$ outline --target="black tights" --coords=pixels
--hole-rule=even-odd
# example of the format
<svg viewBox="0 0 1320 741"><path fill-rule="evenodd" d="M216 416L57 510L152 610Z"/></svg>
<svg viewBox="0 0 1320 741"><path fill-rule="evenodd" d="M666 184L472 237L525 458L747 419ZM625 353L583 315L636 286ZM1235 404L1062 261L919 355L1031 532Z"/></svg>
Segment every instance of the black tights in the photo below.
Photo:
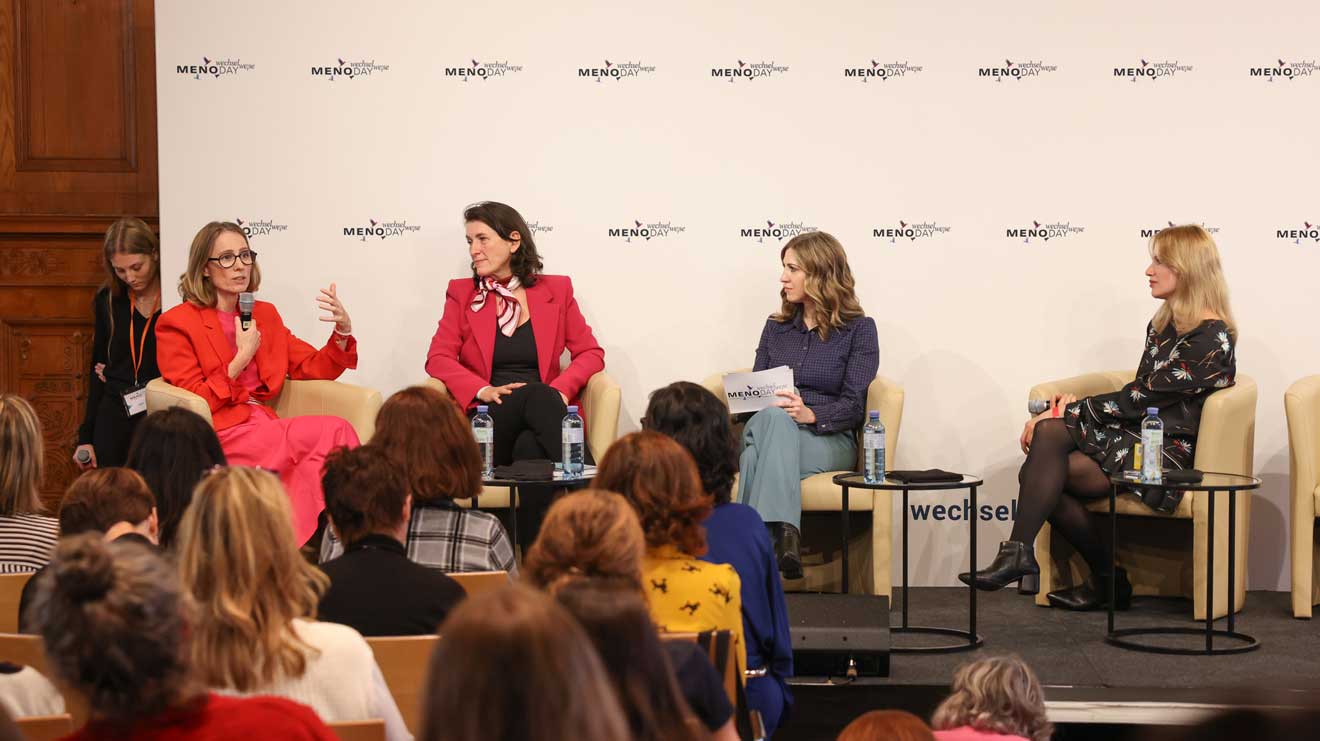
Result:
<svg viewBox="0 0 1320 741"><path fill-rule="evenodd" d="M1108 477L1095 461L1079 451L1062 419L1046 419L1036 424L1028 456L1019 473L1020 490L1017 515L1010 539L1031 546L1039 530L1047 520L1084 558L1094 574L1108 573L1111 560L1110 552L1101 538L1093 518L1081 500L1107 496L1110 488Z"/></svg>

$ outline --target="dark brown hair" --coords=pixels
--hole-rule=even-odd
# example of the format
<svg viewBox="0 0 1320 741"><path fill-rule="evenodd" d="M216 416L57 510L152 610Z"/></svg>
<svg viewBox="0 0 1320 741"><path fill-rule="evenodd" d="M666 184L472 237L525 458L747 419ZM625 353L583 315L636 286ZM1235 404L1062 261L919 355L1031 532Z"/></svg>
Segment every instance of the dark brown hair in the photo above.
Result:
<svg viewBox="0 0 1320 741"><path fill-rule="evenodd" d="M653 431L630 433L611 445L598 468L594 486L623 494L637 511L650 548L673 544L686 555L697 557L706 552L705 533L701 523L712 509L712 499L703 491L693 457L669 436Z"/></svg>
<svg viewBox="0 0 1320 741"><path fill-rule="evenodd" d="M401 468L381 447L369 444L353 449L341 448L329 454L323 466L322 481L326 511L341 540L347 545L367 535L378 532L388 532L398 527L405 519L404 506L409 493Z"/></svg>
<svg viewBox="0 0 1320 741"><path fill-rule="evenodd" d="M522 216L512 207L502 203L490 201L485 201L468 206L463 213L465 223L474 221L483 223L495 232L504 241L513 241L515 232L520 243L518 250L512 253L510 259L510 269L521 285L527 287L534 285L538 275L543 271L543 263L537 251L531 231ZM478 283L479 279L474 270L473 275L474 284Z"/></svg>
<svg viewBox="0 0 1320 741"><path fill-rule="evenodd" d="M699 738L689 720L693 715L682 695L644 599L637 591L619 583L593 579L572 581L555 593L556 598L582 626L592 641L617 692L631 731L630 738L636 741L680 741Z"/></svg>
<svg viewBox="0 0 1320 741"><path fill-rule="evenodd" d="M437 390L422 386L415 386L398 391L387 399L377 415L376 430L371 443L387 451L402 468L415 504L441 499L461 499L479 495L482 485L482 461L475 439L466 419L454 401Z"/></svg>
<svg viewBox="0 0 1320 741"><path fill-rule="evenodd" d="M40 578L32 611L54 671L66 683L86 698L94 714L112 723L147 717L200 696L202 689L191 670L189 658L191 600L181 588L173 567L148 547L135 542L121 540L105 543L99 534L89 533L61 539L48 569Z"/></svg>
<svg viewBox="0 0 1320 741"><path fill-rule="evenodd" d="M853 720L839 735L835 741L936 741L932 731L920 718L908 712L899 710L874 710L866 713Z"/></svg>
<svg viewBox="0 0 1320 741"><path fill-rule="evenodd" d="M673 383L652 393L642 423L644 429L653 430L671 436L691 454L697 465L703 489L714 498L716 505L730 502L732 485L738 470L737 442L732 429L728 409L722 401L706 388L691 382L681 381Z"/></svg>
<svg viewBox="0 0 1320 741"><path fill-rule="evenodd" d="M128 468L108 467L85 471L66 490L60 506L59 521L61 537L92 531L104 532L118 522L127 522L135 525L149 518L155 503L155 498L145 481L138 473Z"/></svg>
<svg viewBox="0 0 1320 741"><path fill-rule="evenodd" d="M422 694L424 712L418 741L531 741L535 739L573 739L577 741L614 741L628 737L628 725L595 649L580 625L551 598L526 586L514 585L468 597L454 610L440 628L443 637L430 658L427 682Z"/></svg>
<svg viewBox="0 0 1320 741"><path fill-rule="evenodd" d="M534 586L553 591L563 584L578 578L608 579L626 584L640 593L642 588L642 565L646 544L636 513L626 499L615 493L597 489L588 489L569 494L555 501L549 509L536 540L527 553L524 564L524 575Z"/></svg>
<svg viewBox="0 0 1320 741"><path fill-rule="evenodd" d="M112 261L113 257L118 254L141 254L149 256L152 260L158 278L160 267L160 250L158 238L148 225L137 217L122 217L113 223L106 231L103 244L103 264L107 277L105 284L111 296L118 298L127 294L127 286L116 274Z"/></svg>
<svg viewBox="0 0 1320 741"><path fill-rule="evenodd" d="M204 474L215 466L225 466L227 461L214 429L209 422L193 411L177 406L151 413L139 423L129 450L126 466L140 473L156 498L160 546L168 550L173 548L179 523L192 500L193 490Z"/></svg>

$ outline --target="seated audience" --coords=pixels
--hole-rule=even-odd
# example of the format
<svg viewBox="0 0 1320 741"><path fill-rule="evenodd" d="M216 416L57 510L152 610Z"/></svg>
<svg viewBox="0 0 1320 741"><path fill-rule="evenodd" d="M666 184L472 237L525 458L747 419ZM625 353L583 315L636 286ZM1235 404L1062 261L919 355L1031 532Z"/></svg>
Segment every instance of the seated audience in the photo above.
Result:
<svg viewBox="0 0 1320 741"><path fill-rule="evenodd" d="M933 713L931 726L940 741L983 741L991 739L1006 741L1049 741L1054 729L1047 719L1042 690L1033 672L1021 659L1015 656L995 656L981 659L959 668L954 676L950 694Z"/></svg>
<svg viewBox="0 0 1320 741"><path fill-rule="evenodd" d="M368 645L359 633L344 625L315 621L315 611L329 579L301 557L291 524L290 503L275 475L255 468L231 467L211 472L200 481L179 528L177 554L181 581L199 605L199 616L191 630L192 655L202 683L226 695L277 695L307 704L326 722L384 719L389 740L410 738Z"/></svg>
<svg viewBox="0 0 1320 741"><path fill-rule="evenodd" d="M728 630L734 635L739 670L747 666L741 609L741 582L734 568L726 564L711 564L697 559L706 552L705 532L700 524L712 510L712 500L702 489L697 469L690 454L671 438L658 432L646 431L628 434L611 445L600 463L594 483L598 487L622 494L637 511L646 539L647 550L643 565L644 588L654 619L662 632Z"/></svg>
<svg viewBox="0 0 1320 741"><path fill-rule="evenodd" d="M645 541L636 513L622 496L608 491L589 489L565 495L552 504L535 543L529 549L526 559L526 577L530 583L553 593L582 579L619 585L644 598L642 579ZM719 739L736 738L732 706L723 687L723 680L705 652L692 641L664 641L663 645L685 700L696 716Z"/></svg>
<svg viewBox="0 0 1320 741"><path fill-rule="evenodd" d="M348 625L365 636L434 634L452 608L466 596L463 587L445 574L408 560L404 543L412 502L401 470L380 447L371 444L358 448L335 451L327 459L323 469L322 486L331 527L348 547L344 555L321 566L331 581L321 600L317 613L321 620Z"/></svg>
<svg viewBox="0 0 1320 741"><path fill-rule="evenodd" d="M32 406L21 396L0 393L0 574L34 572L39 569L49 560L58 536L58 525L56 520L43 514L40 490L43 473L44 446L40 422Z"/></svg>
<svg viewBox="0 0 1320 741"><path fill-rule="evenodd" d="M616 741L629 737L628 724L600 659L581 626L551 598L526 587L514 585L465 599L440 628L443 635L431 657L425 689L422 694L424 713L419 738L425 741L536 741L547 739L582 741Z"/></svg>
<svg viewBox="0 0 1320 741"><path fill-rule="evenodd" d="M918 717L907 712L899 710L877 710L870 711L855 719L841 732L836 741L934 741L935 737L928 726Z"/></svg>
<svg viewBox="0 0 1320 741"><path fill-rule="evenodd" d="M160 547L173 551L175 534L184 512L191 501L193 489L204 473L216 466L225 466L227 462L215 432L210 423L196 413L182 407L173 407L147 415L138 426L128 453L127 467L140 473L155 497L158 514Z"/></svg>
<svg viewBox="0 0 1320 741"><path fill-rule="evenodd" d="M121 541L106 543L98 535L89 533L61 540L47 578L43 580L34 605L53 672L88 702L91 716L86 726L67 737L76 741L98 739L156 740L254 738L332 741L335 737L308 707L271 697L244 699L222 697L208 692L197 680L189 650L193 637L193 606L170 563L140 543Z"/></svg>
<svg viewBox="0 0 1320 741"><path fill-rule="evenodd" d="M760 712L768 734L774 732L791 707L792 697L785 679L793 675L793 657L787 609L773 545L759 514L752 507L731 501L731 491L738 468L737 443L724 402L698 383L676 382L652 393L643 421L643 428L670 435L694 457L704 491L713 498L715 507L703 522L708 549L702 561L730 564L741 580L742 611L749 669L766 669L766 675L747 680L746 688L748 705Z"/></svg>
<svg viewBox="0 0 1320 741"><path fill-rule="evenodd" d="M376 419L376 431L371 442L389 453L403 470L413 500L406 544L409 559L442 572L497 571L518 572L513 546L498 518L486 512L461 508L453 501L481 494L482 461L469 423L452 400L434 389L418 386L397 391L383 405ZM341 542L330 532L322 543L320 561L335 559L344 551Z"/></svg>
<svg viewBox="0 0 1320 741"><path fill-rule="evenodd" d="M0 711L7 711L9 715L15 718L42 717L65 714L66 705L63 697L56 686L45 676L30 666L26 666L0 661Z"/></svg>

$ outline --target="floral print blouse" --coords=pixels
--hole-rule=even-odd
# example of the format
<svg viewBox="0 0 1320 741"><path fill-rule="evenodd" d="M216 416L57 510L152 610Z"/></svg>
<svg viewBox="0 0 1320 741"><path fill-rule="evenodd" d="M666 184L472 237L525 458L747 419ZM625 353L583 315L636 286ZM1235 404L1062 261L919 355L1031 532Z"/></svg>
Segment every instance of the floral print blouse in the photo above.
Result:
<svg viewBox="0 0 1320 741"><path fill-rule="evenodd" d="M1163 462L1166 471L1192 467L1203 402L1213 392L1233 385L1236 373L1235 338L1222 320L1206 320L1185 334L1179 335L1172 321L1161 332L1148 324L1146 344L1135 379L1116 392L1084 398L1066 408L1064 421L1080 450L1093 459L1109 474L1132 467L1133 448L1140 444L1140 425L1148 407L1158 407L1164 427Z"/></svg>

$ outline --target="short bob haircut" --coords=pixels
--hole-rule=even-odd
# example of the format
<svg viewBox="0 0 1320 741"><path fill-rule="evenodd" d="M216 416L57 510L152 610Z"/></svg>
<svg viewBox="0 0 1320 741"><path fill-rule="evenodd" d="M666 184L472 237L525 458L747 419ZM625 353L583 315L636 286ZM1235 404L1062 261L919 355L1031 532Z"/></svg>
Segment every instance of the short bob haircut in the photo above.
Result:
<svg viewBox="0 0 1320 741"><path fill-rule="evenodd" d="M485 201L468 206L463 213L464 223L477 222L483 223L491 229L502 239L509 242L518 241L520 245L517 251L513 252L510 259L510 269L521 285L527 287L534 285L543 268L543 263L538 253L531 231L523 217L512 207L502 203L491 201ZM473 276L474 285L480 281L474 269Z"/></svg>
<svg viewBox="0 0 1320 741"><path fill-rule="evenodd" d="M22 396L0 393L0 516L43 513L44 509L40 496L44 464L44 449L41 424L33 407Z"/></svg>
<svg viewBox="0 0 1320 741"><path fill-rule="evenodd" d="M180 296L183 300L202 308L215 307L217 298L216 293L205 273L206 267L216 240L222 233L234 233L243 238L245 248L250 250L247 237L240 226L231 222L210 222L199 230L192 242L185 272L180 277L178 288ZM261 273L258 262L254 259L251 269L247 290L254 292L260 289Z"/></svg>
<svg viewBox="0 0 1320 741"><path fill-rule="evenodd" d="M142 477L130 468L106 467L86 471L69 486L62 500L59 514L60 534L64 537L93 530L105 532L118 522L126 522L136 525L149 518L155 506L155 498Z"/></svg>
<svg viewBox="0 0 1320 741"><path fill-rule="evenodd" d="M136 254L147 255L152 259L157 277L160 269L160 252L159 241L156 235L148 225L137 217L122 217L113 223L106 231L103 246L103 265L107 276L105 285L109 289L110 295L117 298L127 294L128 287L116 274L112 261L113 257L120 254Z"/></svg>
<svg viewBox="0 0 1320 741"><path fill-rule="evenodd" d="M806 295L816 307L817 332L826 340L832 331L840 329L850 322L865 315L855 293L855 282L843 247L836 238L825 232L814 231L800 234L789 240L780 251L781 263L789 250L793 250L805 275L804 288ZM784 324L793 321L803 312L803 305L788 301L781 289L782 306L779 312L770 318Z"/></svg>
<svg viewBox="0 0 1320 741"><path fill-rule="evenodd" d="M326 511L342 542L347 545L373 533L386 532L398 527L406 517L405 508L408 492L401 467L378 445L370 444L353 449L341 448L329 454L323 466L322 481Z"/></svg>
<svg viewBox="0 0 1320 741"><path fill-rule="evenodd" d="M610 446L598 468L594 486L623 494L637 511L649 548L671 545L688 556L699 557L707 551L703 521L712 509L712 498L703 491L696 466L690 454L669 436L653 431L643 431L628 434Z"/></svg>
<svg viewBox="0 0 1320 741"><path fill-rule="evenodd" d="M415 386L398 391L387 399L378 413L371 443L386 451L401 467L415 505L443 499L466 499L480 494L482 486L482 463L481 456L467 420L453 400L434 388Z"/></svg>
<svg viewBox="0 0 1320 741"><path fill-rule="evenodd" d="M553 592L563 585L583 577L620 582L641 593L646 542L636 512L625 498L616 493L599 489L587 489L566 495L554 501L545 517L536 540L527 553L524 564L524 576L535 586Z"/></svg>
<svg viewBox="0 0 1320 741"><path fill-rule="evenodd" d="M643 428L665 434L673 438L691 454L697 465L703 489L714 498L716 505L730 503L733 480L738 471L737 441L732 430L728 409L722 401L706 388L692 382L678 381L653 392L642 421Z"/></svg>
<svg viewBox="0 0 1320 741"><path fill-rule="evenodd" d="M173 549L178 526L192 499L194 488L205 473L214 467L226 465L227 460L214 429L209 422L196 413L182 407L173 407L150 413L138 426L128 453L126 466L140 473L156 498L159 546L167 550Z"/></svg>
<svg viewBox="0 0 1320 741"><path fill-rule="evenodd" d="M932 717L931 727L940 731L968 725L981 732L1021 736L1034 741L1049 741L1054 730L1047 718L1042 689L1030 668L1017 656L1005 655L984 658L962 666L954 674L950 695L938 706Z"/></svg>

